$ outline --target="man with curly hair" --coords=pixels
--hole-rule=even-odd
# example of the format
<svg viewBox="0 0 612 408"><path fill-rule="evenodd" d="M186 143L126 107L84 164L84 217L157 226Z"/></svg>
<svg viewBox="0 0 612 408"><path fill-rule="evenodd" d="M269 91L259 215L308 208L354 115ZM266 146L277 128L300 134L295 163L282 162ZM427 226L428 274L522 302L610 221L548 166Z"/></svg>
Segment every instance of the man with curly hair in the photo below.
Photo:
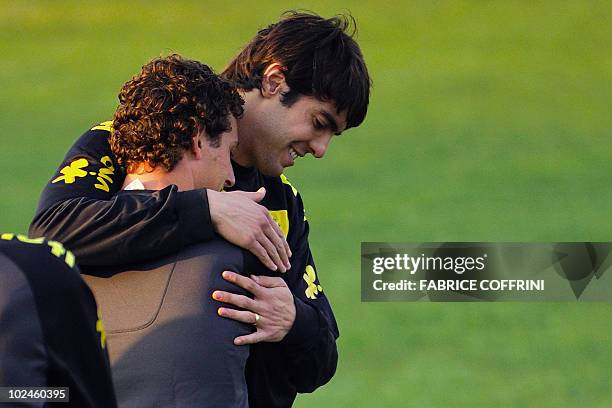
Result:
<svg viewBox="0 0 612 408"><path fill-rule="evenodd" d="M235 89L226 81L220 79L204 64L174 54L167 57L156 59L142 67L141 72L123 86L119 94L119 105L113 117L113 131L110 138L111 149L119 165L126 169L127 175L124 184L138 180L143 184L150 184L150 190L159 190L170 185L177 185L181 191L203 188L219 191L234 184L234 177L229 154L237 146L236 121L243 113L243 100Z"/></svg>
<svg viewBox="0 0 612 408"><path fill-rule="evenodd" d="M35 236L46 235L65 242L80 257L83 268L107 264L124 264L172 253L193 243L209 240L217 234L256 255L270 270L271 277L246 277L230 272L223 277L251 294L247 296L220 289L212 294L215 299L241 309L218 308L222 317L256 325L256 332L234 339L236 345L252 344L246 370L250 407L286 407L292 404L298 392L310 392L329 381L335 372L338 358L336 340L339 334L334 316L320 281L308 242L309 229L301 197L281 171L306 154L323 157L333 137L364 122L369 100L370 79L360 48L352 37L353 19L349 15L326 18L310 13L290 13L277 22L261 30L230 63L222 75L236 85L245 101L245 113L237 122L239 144L232 155L236 184L225 192L206 190L177 191L170 188L163 189L151 200L138 200L115 194L123 178L122 169L115 164L107 141L112 128L106 123L95 126L77 141L43 193L30 233Z"/></svg>
<svg viewBox="0 0 612 408"><path fill-rule="evenodd" d="M122 268L100 270L99 276L83 275L95 294L105 323L118 404L125 407L171 406L248 407L248 396L244 373L250 347L235 347L233 338L253 332L253 326L216 316L217 306L211 296L214 289L233 290L232 285L221 277L219 270L255 273L264 269L239 248L220 238L216 238L203 243L195 244L167 257ZM218 191L233 185L235 180L229 154L237 145L236 119L241 117L243 100L228 82L219 78L205 65L175 54L151 61L135 76L123 86L119 94L120 104L114 115L110 144L116 160L127 172L120 195L151 199L165 188L187 191L205 188Z"/></svg>

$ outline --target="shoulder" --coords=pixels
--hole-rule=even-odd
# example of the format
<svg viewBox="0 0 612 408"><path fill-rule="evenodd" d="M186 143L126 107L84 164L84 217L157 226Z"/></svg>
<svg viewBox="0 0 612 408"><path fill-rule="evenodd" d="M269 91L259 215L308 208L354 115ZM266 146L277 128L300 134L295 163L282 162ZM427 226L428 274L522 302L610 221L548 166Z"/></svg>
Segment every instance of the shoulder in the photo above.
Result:
<svg viewBox="0 0 612 408"><path fill-rule="evenodd" d="M71 150L78 149L85 153L88 153L94 155L97 153L105 153L110 152L109 138L112 132L112 121L104 121L94 125L83 133L81 135L77 140Z"/></svg>
<svg viewBox="0 0 612 408"><path fill-rule="evenodd" d="M285 174L281 174L279 178L281 182L285 187L284 187L289 193L289 189L293 195L293 196L297 197L298 195L298 191L289 180L286 176Z"/></svg>
<svg viewBox="0 0 612 408"><path fill-rule="evenodd" d="M265 186L267 190L266 198L269 198L275 201L281 201L281 200L289 206L300 201L301 203L301 197L299 192L294 183L293 184L285 174L275 177L263 176Z"/></svg>
<svg viewBox="0 0 612 408"><path fill-rule="evenodd" d="M186 265L197 265L197 269L209 271L212 273L216 271L220 274L224 270L233 270L241 273L244 268L244 256L245 250L219 237L203 242L189 246L178 253L177 262Z"/></svg>
<svg viewBox="0 0 612 408"><path fill-rule="evenodd" d="M271 216L279 225L286 238L291 230L296 231L296 227L305 220L304 213L304 208L301 196L298 190L284 173L277 177L264 177L265 184L267 191L265 199L264 197L265 204L268 209Z"/></svg>
<svg viewBox="0 0 612 408"><path fill-rule="evenodd" d="M113 157L109 142L109 138L112 131L112 121L105 121L93 126L82 134L71 147L64 158L64 165L72 165L75 169L89 165L89 162L96 163L105 163L111 167Z"/></svg>
<svg viewBox="0 0 612 408"><path fill-rule="evenodd" d="M33 293L41 313L46 313L59 308L58 299L70 303L74 298L83 301L92 301L91 292L80 276L75 257L72 252L66 249L61 243L43 238L32 239L20 234L4 233L0 235L0 251L5 257L5 261L10 260L26 279ZM0 268L0 275L5 273L4 268Z"/></svg>
<svg viewBox="0 0 612 408"><path fill-rule="evenodd" d="M105 121L94 126L81 135L69 150L49 185L54 186L75 185L88 189L96 190L106 199L105 193L115 193L118 189L120 184L115 182L119 178L124 177L123 169L116 165L109 141L109 137L112 131L112 121Z"/></svg>
<svg viewBox="0 0 612 408"><path fill-rule="evenodd" d="M60 243L42 238L31 239L23 235L11 233L2 233L0 237L0 252L3 256L3 262L10 262L13 266L13 273L18 272L27 281L36 302L39 313L46 316L54 316L54 313L69 310L74 305L80 305L84 302L94 302L90 291L82 279L79 272L74 255ZM9 270L4 265L0 265L0 274L4 280Z"/></svg>
<svg viewBox="0 0 612 408"><path fill-rule="evenodd" d="M48 275L48 273L37 272L42 269L56 271L63 270L66 275L79 277L74 255L59 242L48 240L43 237L33 239L21 234L9 233L2 233L0 236L0 251L15 262L19 267L31 272L28 274L35 274Z"/></svg>

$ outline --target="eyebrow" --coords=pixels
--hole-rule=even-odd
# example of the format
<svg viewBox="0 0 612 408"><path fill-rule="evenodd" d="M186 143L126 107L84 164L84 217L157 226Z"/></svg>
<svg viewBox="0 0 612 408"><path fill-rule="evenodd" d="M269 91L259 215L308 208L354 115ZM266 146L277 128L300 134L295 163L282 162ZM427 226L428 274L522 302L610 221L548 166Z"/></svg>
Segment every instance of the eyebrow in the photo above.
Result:
<svg viewBox="0 0 612 408"><path fill-rule="evenodd" d="M335 135L341 135L339 134L343 133L338 131L338 125L336 121L332 115L327 111L325 110L321 110L320 112L325 118L327 120L332 131Z"/></svg>

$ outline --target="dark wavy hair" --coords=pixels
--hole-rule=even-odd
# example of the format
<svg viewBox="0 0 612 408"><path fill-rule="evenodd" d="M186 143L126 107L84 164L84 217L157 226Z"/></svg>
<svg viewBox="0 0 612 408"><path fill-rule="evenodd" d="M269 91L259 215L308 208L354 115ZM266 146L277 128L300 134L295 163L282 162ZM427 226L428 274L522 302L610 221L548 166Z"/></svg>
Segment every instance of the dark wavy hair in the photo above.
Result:
<svg viewBox="0 0 612 408"><path fill-rule="evenodd" d="M321 100L334 102L339 113L347 110L347 128L359 126L365 118L367 112L371 82L365 62L360 49L353 37L356 31L356 24L352 15L340 15L327 19L313 13L290 11L280 21L261 30L230 63L222 75L241 89L250 90L255 88L260 89L264 70L273 62L281 64L290 91L283 95L283 104L290 106L302 95L313 96Z"/></svg>
<svg viewBox="0 0 612 408"><path fill-rule="evenodd" d="M204 130L212 147L219 146L221 133L231 130L229 117L230 113L238 118L242 115L244 102L234 87L227 81L219 77L207 66L197 61L186 59L176 53L165 57L156 58L142 67L141 71L130 80L124 84L118 96L120 104L114 114L113 121L113 130L110 140L111 148L119 163L130 171L139 163L147 163L152 167L161 166L170 172L182 158L185 151L191 147L192 137L198 132Z"/></svg>

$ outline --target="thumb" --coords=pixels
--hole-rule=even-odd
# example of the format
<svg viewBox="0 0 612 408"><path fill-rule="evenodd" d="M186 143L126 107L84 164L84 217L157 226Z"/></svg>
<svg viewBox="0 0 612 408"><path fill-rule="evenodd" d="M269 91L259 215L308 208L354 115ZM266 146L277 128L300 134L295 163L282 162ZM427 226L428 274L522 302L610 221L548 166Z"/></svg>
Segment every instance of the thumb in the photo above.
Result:
<svg viewBox="0 0 612 408"><path fill-rule="evenodd" d="M278 277L274 277L259 275L251 275L251 278L261 286L268 288L281 287L286 285L285 281L282 278Z"/></svg>
<svg viewBox="0 0 612 408"><path fill-rule="evenodd" d="M264 187L260 187L256 192L252 193L250 193L252 199L256 202L260 202L265 197L266 193L266 191Z"/></svg>

